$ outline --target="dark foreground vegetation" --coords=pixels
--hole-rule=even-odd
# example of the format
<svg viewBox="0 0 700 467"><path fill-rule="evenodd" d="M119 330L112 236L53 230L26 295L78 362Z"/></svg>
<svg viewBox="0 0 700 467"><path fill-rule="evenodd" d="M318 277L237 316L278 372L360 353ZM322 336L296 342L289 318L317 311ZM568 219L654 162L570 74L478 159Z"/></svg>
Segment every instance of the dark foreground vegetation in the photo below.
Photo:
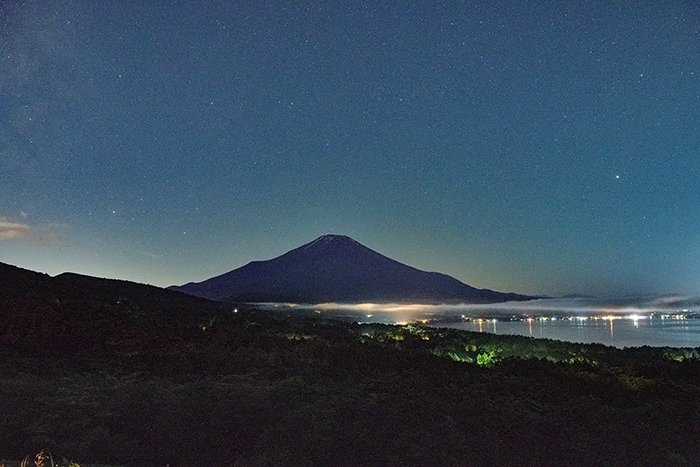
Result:
<svg viewBox="0 0 700 467"><path fill-rule="evenodd" d="M19 459L44 449L81 463L145 465L519 465L698 465L700 458L700 363L696 349L622 349L409 326L359 325L312 317L289 316L212 303L145 286L74 276L3 276L0 295L0 459ZM25 284L19 289L10 286L13 279Z"/></svg>

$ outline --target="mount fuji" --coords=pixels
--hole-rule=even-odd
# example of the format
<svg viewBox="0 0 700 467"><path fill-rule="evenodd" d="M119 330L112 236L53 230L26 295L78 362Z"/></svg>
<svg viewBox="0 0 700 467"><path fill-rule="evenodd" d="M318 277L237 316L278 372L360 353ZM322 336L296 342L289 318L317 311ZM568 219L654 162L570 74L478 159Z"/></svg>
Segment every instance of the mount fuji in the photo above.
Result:
<svg viewBox="0 0 700 467"><path fill-rule="evenodd" d="M445 274L423 271L396 261L368 248L349 237L341 235L325 235L271 260L251 262L244 266L201 282L169 287L174 290L209 299L228 302L355 303L371 302L380 303L398 302L425 303L489 303L528 300L536 297L475 288Z"/></svg>

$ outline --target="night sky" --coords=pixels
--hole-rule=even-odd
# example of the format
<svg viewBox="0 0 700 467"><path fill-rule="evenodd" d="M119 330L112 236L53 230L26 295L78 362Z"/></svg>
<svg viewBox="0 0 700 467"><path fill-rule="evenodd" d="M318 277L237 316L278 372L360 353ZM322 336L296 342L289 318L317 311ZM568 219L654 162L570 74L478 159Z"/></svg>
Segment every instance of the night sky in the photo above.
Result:
<svg viewBox="0 0 700 467"><path fill-rule="evenodd" d="M259 259L269 259L326 233L344 234L390 257L422 269L445 272L474 286L522 293L619 295L670 292L700 295L700 2L691 1L595 1L337 2L105 2L107 1L0 1L0 261L52 274L69 271L167 286L207 278Z"/></svg>

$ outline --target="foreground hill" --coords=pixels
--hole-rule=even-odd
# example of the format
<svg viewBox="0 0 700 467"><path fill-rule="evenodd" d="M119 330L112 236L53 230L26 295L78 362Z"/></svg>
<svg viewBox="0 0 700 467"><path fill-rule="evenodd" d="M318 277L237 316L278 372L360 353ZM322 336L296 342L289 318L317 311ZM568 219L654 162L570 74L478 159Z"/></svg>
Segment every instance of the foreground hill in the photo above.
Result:
<svg viewBox="0 0 700 467"><path fill-rule="evenodd" d="M252 262L242 267L199 283L190 283L171 289L214 300L234 302L283 302L306 303L339 302L351 303L372 302L473 303L488 303L530 299L534 297L483 289L477 289L445 274L422 271L386 257L364 246L347 236L335 235L324 235L311 242L271 260Z"/></svg>
<svg viewBox="0 0 700 467"><path fill-rule="evenodd" d="M105 463L134 466L197 465L696 465L700 455L700 363L697 349L642 348L621 350L597 345L572 344L514 336L501 336L415 326L363 325L227 306L148 286L73 275L51 277L0 264L0 459L19 459L43 449L84 463Z"/></svg>
<svg viewBox="0 0 700 467"><path fill-rule="evenodd" d="M0 262L0 300L28 301L37 300L45 303L58 300L85 301L106 304L115 304L119 302L132 302L136 306L151 306L160 311L172 311L171 307L181 308L213 303L190 295L154 286L122 280L100 278L73 273L64 273L53 277L47 274L35 272Z"/></svg>
<svg viewBox="0 0 700 467"><path fill-rule="evenodd" d="M137 327L144 333L152 332L147 324L159 320L179 322L189 319L194 311L219 310L220 305L204 299L157 287L120 280L98 278L65 272L55 277L0 263L0 345L7 344L32 347L38 352L65 346L84 347L107 342L111 339Z"/></svg>

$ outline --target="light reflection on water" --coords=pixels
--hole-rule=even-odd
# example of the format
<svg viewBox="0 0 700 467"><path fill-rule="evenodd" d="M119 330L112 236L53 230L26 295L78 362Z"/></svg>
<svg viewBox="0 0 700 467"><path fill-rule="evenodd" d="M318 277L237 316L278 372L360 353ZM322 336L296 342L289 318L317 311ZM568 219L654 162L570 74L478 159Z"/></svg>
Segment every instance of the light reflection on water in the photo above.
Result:
<svg viewBox="0 0 700 467"><path fill-rule="evenodd" d="M598 343L618 347L644 346L700 347L700 302L690 302L693 309L679 309L674 301L665 298L604 300L594 299L553 299L483 305L372 304L341 304L331 303L316 305L270 304L266 306L276 309L312 310L323 315L360 322L377 322L391 324L401 324L416 322L432 326L453 328L476 332L519 335L585 343Z"/></svg>
<svg viewBox="0 0 700 467"><path fill-rule="evenodd" d="M627 319L605 319L571 320L567 319L549 320L499 321L497 330L484 328L482 323L473 321L468 322L446 323L441 326L476 332L493 332L499 334L510 334L585 343L599 343L622 348L645 345L654 346L685 347L700 347L700 319L672 319L646 318L637 320Z"/></svg>

